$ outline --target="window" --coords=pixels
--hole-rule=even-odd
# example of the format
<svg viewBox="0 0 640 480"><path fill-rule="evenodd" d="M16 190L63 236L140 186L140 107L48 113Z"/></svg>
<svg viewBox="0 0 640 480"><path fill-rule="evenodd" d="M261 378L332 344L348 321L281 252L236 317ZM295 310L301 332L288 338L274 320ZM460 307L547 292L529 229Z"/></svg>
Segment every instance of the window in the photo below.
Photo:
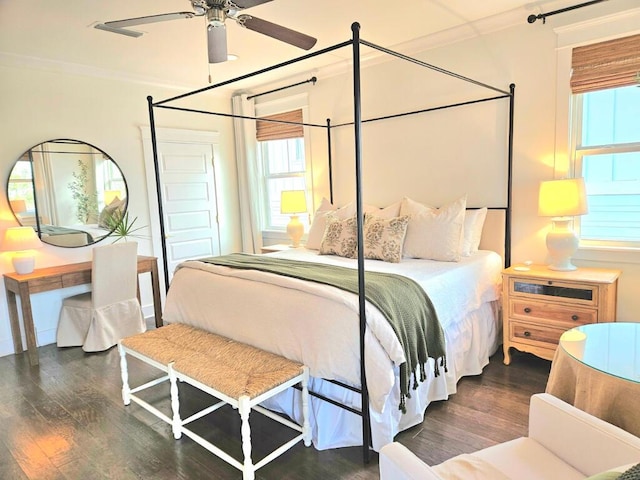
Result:
<svg viewBox="0 0 640 480"><path fill-rule="evenodd" d="M262 163L263 181L264 230L284 230L291 217L280 213L280 199L282 190L303 190L308 191L307 178L308 173L304 132L303 128L300 124L303 120L303 113L301 108L293 111L260 117L276 121L257 121L256 133L259 154ZM309 227L308 215L300 215L300 220L307 231ZM280 123L282 122L296 122L294 123Z"/></svg>
<svg viewBox="0 0 640 480"><path fill-rule="evenodd" d="M572 61L573 121L572 142L576 176L584 176L588 199L589 213L579 218L579 227L581 243L588 246L640 247L640 129L638 122L640 115L640 83L635 85L637 70L640 66L640 35L574 48Z"/></svg>
<svg viewBox="0 0 640 480"><path fill-rule="evenodd" d="M33 186L31 163L29 160L19 160L13 169L8 182L8 198L13 199L19 199L24 201L24 205L18 208L12 204L12 208L15 213L24 215L27 214L35 215L35 210Z"/></svg>

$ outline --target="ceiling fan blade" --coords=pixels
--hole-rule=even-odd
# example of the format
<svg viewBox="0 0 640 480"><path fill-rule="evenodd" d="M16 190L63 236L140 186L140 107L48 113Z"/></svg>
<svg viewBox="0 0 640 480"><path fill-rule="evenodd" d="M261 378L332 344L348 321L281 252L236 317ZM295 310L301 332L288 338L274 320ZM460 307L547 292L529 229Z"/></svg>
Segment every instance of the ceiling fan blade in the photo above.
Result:
<svg viewBox="0 0 640 480"><path fill-rule="evenodd" d="M208 50L208 55L209 63L219 63L227 61L227 40L226 29L224 25L220 26L210 26L207 28Z"/></svg>
<svg viewBox="0 0 640 480"><path fill-rule="evenodd" d="M183 18L191 18L199 15L193 12L177 12L173 13L169 13L147 16L106 22L94 25L94 28L129 36L138 37L143 33L124 29L124 27L161 22L166 21Z"/></svg>
<svg viewBox="0 0 640 480"><path fill-rule="evenodd" d="M238 23L246 28L295 46L305 50L311 49L318 40L307 35L273 23L248 15L239 15L237 18Z"/></svg>
<svg viewBox="0 0 640 480"><path fill-rule="evenodd" d="M241 9L249 8L265 3L272 1L273 0L234 0L234 4Z"/></svg>

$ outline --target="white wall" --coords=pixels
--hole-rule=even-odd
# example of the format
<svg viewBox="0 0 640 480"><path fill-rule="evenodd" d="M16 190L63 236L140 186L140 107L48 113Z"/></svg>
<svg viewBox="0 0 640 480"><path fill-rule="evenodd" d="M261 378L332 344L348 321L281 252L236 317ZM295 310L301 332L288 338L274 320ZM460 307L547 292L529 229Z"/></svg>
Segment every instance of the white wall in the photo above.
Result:
<svg viewBox="0 0 640 480"><path fill-rule="evenodd" d="M549 219L537 217L537 199L539 182L553 178L566 167L568 89L564 89L565 98L558 98L556 85L558 76L568 83L569 70L566 65L558 65L557 36L551 23L530 25L524 22L510 28L412 55L426 62L504 89L511 83L516 84L514 139L512 264L528 260L538 263L548 263L545 238L550 225ZM386 120L379 125L363 127L363 194L365 202L386 206L404 194L436 206L467 192L471 206L490 205L502 196L493 178L503 174L489 159L504 156L505 115L483 106L431 113L408 120ZM416 67L393 60L367 68L362 72L363 118L422 108L467 99L469 88L454 79L444 82L430 74L422 75ZM639 321L640 300L634 288L640 281L640 252L578 252L575 263L579 266L617 268L623 271L619 284L618 321ZM334 124L352 120L352 81L349 73L328 78L318 71L318 82L310 91L311 122L323 123L328 116ZM334 133L334 182L336 203L343 205L354 198L353 128ZM324 131L313 133L314 175L319 181L326 181L326 159ZM601 35L620 35L614 26L603 30L601 18L597 23ZM328 188L316 186L315 203L328 194ZM588 8L570 21L590 21ZM622 1L617 5L621 10L635 8L637 4Z"/></svg>
<svg viewBox="0 0 640 480"><path fill-rule="evenodd" d="M0 104L0 129L3 139L0 143L0 177L6 192L6 180L15 161L26 149L45 140L59 138L71 138L85 141L98 147L110 155L121 168L127 181L130 193L129 204L131 215L139 217L137 224L147 226L158 220L150 218L140 126L149 124L147 98L151 94L157 101L183 92L111 80L22 68L0 67L0 90L2 97ZM239 249L239 234L236 172L231 121L223 117L167 112L156 112L156 126L220 132L220 158L218 159L220 220L223 252ZM33 314L39 345L54 342L58 314L63 297L82 291L86 287L75 287L67 290L41 293L32 297ZM69 249L45 245L37 254L37 267L42 267L91 260L91 247ZM5 295L3 288L0 297L0 356L13 352ZM228 113L230 109L229 95L215 97L210 94L198 96L198 108ZM15 224L4 193L0 198L0 231ZM146 315L152 313L149 283L142 279L142 303ZM0 273L13 271L9 254L0 252ZM140 254L153 255L151 243L148 239L138 239ZM196 100L182 101L185 105Z"/></svg>

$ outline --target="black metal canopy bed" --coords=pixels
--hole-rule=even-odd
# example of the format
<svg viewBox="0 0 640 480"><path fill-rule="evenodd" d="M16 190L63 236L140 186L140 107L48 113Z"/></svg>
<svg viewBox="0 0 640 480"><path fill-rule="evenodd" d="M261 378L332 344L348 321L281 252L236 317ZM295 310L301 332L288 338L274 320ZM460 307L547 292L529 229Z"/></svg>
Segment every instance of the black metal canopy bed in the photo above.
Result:
<svg viewBox="0 0 640 480"><path fill-rule="evenodd" d="M394 439L395 434L422 421L429 401L446 399L462 376L480 374L500 342L499 289L501 268L510 263L510 235L512 144L515 85L503 90L440 68L360 39L360 26L354 22L350 40L286 62L182 95L155 102L148 96L160 216L160 231L164 239L164 224L155 131L155 109L164 109L231 117L235 115L171 106L174 101L242 80L345 47L351 47L353 56L353 121L339 125L303 123L305 127L326 129L328 142L329 184L333 203L332 132L337 129L353 127L355 143L355 195L350 204L341 208L322 205L314 219L324 216L323 209L352 219L356 242L352 255L322 255L311 247L258 257L284 257L289 262L320 262L355 271L356 293L286 275L253 270L250 266L239 269L198 260L184 262L177 268L168 292L164 315L164 321L188 323L308 364L311 372L313 442L318 449L362 444L366 461L370 446L377 450ZM375 211L362 200L362 125L368 123L493 101L506 101L508 112L505 128L506 159L499 160L506 168L505 205L491 205L471 251L453 261L440 261L414 255L397 263L372 259L365 250L366 221L371 213L400 219L404 209L417 206L407 198L392 207ZM369 119L361 119L360 49L361 45L492 91L492 96ZM403 373L400 363L409 362L411 354L398 342L398 333L389 324L377 303L365 296L374 284L373 272L394 273L409 277L427 292L442 326L445 352L441 355L430 352L422 367L414 362L408 373L410 391L401 391ZM294 417L298 415L295 390L278 395L268 406ZM463 219L469 219L484 209L468 208L462 201ZM169 283L164 242L165 280Z"/></svg>

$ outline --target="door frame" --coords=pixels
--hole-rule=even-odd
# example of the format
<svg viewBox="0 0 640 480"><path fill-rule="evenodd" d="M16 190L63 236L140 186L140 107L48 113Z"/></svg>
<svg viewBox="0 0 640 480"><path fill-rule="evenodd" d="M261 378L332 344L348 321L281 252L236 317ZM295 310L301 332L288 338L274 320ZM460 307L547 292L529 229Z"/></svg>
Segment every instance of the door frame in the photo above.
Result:
<svg viewBox="0 0 640 480"><path fill-rule="evenodd" d="M143 146L150 221L152 254L158 258L162 301L163 307L168 287L166 283L166 262L163 251L159 217L159 208L155 168L153 153L152 139L150 126L144 124L140 129L141 139ZM217 160L220 156L219 149L220 132L216 131L209 131L167 128L156 128L155 131L157 144L163 142L167 143L199 144L211 146L213 153L213 163L216 199L218 206L219 177L216 166Z"/></svg>

